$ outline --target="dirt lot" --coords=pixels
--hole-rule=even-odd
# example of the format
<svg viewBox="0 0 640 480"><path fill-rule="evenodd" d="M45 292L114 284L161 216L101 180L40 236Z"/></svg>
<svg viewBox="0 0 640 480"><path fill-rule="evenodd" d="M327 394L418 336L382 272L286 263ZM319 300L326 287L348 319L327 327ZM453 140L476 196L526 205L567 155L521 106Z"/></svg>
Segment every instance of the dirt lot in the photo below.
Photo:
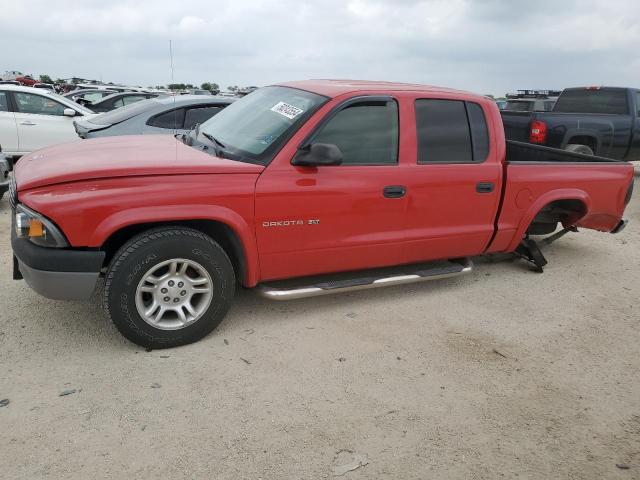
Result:
<svg viewBox="0 0 640 480"><path fill-rule="evenodd" d="M365 479L513 479L640 479L640 191L628 210L629 227L618 236L589 232L567 236L546 250L550 264L543 275L531 272L520 262L496 262L477 258L475 274L459 279L274 304L247 290L239 293L235 307L219 329L200 343L178 349L147 352L124 340L94 304L51 302L32 293L23 282L12 282L9 237L10 216L6 197L0 204L0 398L11 402L0 408L0 471L5 479L86 478L333 479L336 468L354 461L367 464L336 478Z"/></svg>

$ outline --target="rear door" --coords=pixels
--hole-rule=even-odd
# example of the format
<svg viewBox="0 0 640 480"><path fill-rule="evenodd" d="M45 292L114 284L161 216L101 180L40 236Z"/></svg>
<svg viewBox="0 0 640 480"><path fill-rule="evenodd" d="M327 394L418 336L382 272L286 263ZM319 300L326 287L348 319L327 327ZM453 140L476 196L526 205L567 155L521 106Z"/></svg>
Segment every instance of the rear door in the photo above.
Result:
<svg viewBox="0 0 640 480"><path fill-rule="evenodd" d="M404 184L406 169L402 169L399 160L405 153L399 146L399 111L397 101L390 97L359 97L339 104L323 118L306 143L322 143L337 145L343 153L343 163L337 166L297 167L290 164L291 158L282 158L283 162L270 165L259 178L256 187L256 232L260 257L261 275L264 280L322 273L370 268L401 263L401 244L404 237L404 215L407 205Z"/></svg>
<svg viewBox="0 0 640 480"><path fill-rule="evenodd" d="M13 113L9 107L9 94L5 91L0 91L0 146L3 152L8 153L18 153L18 132L14 113Z"/></svg>
<svg viewBox="0 0 640 480"><path fill-rule="evenodd" d="M28 152L51 145L79 139L73 125L73 117L64 116L65 105L49 97L35 93L17 92L13 93L16 108L15 117L17 123L19 142L19 151Z"/></svg>
<svg viewBox="0 0 640 480"><path fill-rule="evenodd" d="M407 263L437 259L477 255L485 250L494 232L494 221L500 199L502 175L501 163L496 154L495 141L491 141L491 134L483 106L478 103L454 99L416 98L414 104L415 126L417 151L407 188L409 200L406 218L406 242L403 253L403 261Z"/></svg>

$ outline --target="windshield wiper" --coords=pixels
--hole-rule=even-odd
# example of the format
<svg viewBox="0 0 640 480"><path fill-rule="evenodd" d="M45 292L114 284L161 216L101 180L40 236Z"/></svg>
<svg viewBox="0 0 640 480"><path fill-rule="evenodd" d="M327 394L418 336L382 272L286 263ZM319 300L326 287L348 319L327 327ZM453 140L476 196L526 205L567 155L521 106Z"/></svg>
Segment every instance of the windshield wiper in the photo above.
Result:
<svg viewBox="0 0 640 480"><path fill-rule="evenodd" d="M218 140L213 136L212 135L205 132L201 132L203 136L221 148L226 148L226 147L223 143Z"/></svg>

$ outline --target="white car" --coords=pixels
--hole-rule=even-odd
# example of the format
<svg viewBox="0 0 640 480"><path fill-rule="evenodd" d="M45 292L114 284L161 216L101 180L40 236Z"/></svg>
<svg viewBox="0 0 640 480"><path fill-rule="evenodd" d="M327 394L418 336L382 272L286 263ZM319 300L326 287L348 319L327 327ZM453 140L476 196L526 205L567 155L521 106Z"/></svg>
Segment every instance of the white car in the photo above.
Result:
<svg viewBox="0 0 640 480"><path fill-rule="evenodd" d="M0 84L0 145L3 153L9 156L20 156L35 150L54 144L79 140L72 122L79 117L86 118L96 115L92 111L76 103L71 100L45 90L27 87Z"/></svg>

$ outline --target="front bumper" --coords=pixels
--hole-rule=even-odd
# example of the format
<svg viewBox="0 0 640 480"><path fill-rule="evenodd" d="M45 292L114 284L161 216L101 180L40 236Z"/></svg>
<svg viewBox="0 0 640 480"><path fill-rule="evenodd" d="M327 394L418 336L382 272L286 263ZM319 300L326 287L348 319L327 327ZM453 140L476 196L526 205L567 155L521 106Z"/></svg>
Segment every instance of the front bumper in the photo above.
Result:
<svg viewBox="0 0 640 480"><path fill-rule="evenodd" d="M27 239L18 238L12 227L11 241L14 257L14 278L22 277L33 290L44 297L57 300L81 300L90 298L94 291L97 283L105 256L105 252L70 249L47 248L36 245Z"/></svg>

